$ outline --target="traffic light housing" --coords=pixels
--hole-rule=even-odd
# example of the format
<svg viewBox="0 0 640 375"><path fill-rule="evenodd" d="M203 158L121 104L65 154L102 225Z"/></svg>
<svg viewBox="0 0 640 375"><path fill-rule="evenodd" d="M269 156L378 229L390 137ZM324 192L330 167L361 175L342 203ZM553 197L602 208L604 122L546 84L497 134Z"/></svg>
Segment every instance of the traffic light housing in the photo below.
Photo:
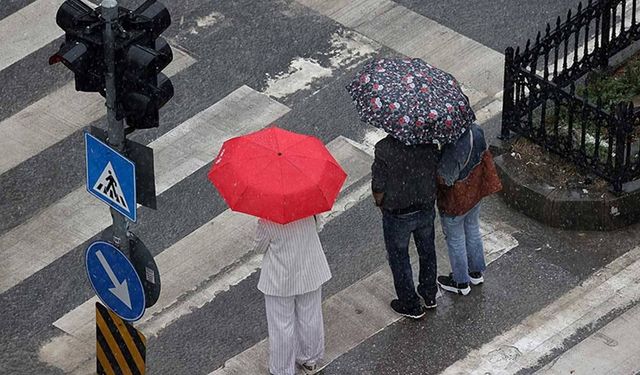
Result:
<svg viewBox="0 0 640 375"><path fill-rule="evenodd" d="M49 58L49 65L61 62L75 74L76 91L93 92L98 92L104 95L105 85L104 73L105 69L104 56L104 49L102 41L103 22L98 13L80 0L67 0L61 6L56 15L56 24L65 31L65 40L58 52Z"/></svg>
<svg viewBox="0 0 640 375"><path fill-rule="evenodd" d="M132 35L131 42L120 51L117 67L118 73L118 93L123 116L131 130L158 127L159 123L159 109L163 106L173 97L174 91L171 81L161 72L173 59L171 47L160 35L171 23L170 15L166 7L160 2L153 0L148 0L130 14L123 24L125 29L138 36Z"/></svg>
<svg viewBox="0 0 640 375"><path fill-rule="evenodd" d="M171 19L168 9L161 3L155 0L147 0L134 11L119 6L115 32L116 119L126 119L128 127L127 132L137 129L159 127L159 109L173 97L174 92L172 82L161 72L173 59L171 47L160 35L171 25ZM75 74L76 91L98 92L105 96L105 80L106 68L103 38L105 23L100 14L101 8L92 9L80 0L66 0L59 9L56 16L56 22L65 32L65 40L58 52L49 58L50 65L61 62Z"/></svg>

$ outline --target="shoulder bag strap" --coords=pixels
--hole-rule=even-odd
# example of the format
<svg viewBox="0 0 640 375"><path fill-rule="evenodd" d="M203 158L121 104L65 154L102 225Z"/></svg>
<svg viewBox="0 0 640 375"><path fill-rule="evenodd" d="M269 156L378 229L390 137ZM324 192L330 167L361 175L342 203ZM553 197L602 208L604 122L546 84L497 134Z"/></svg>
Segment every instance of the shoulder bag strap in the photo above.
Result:
<svg viewBox="0 0 640 375"><path fill-rule="evenodd" d="M474 142L473 130L474 129L470 128L470 150L468 156L464 165L462 169L463 170L466 168L470 160L472 155Z"/></svg>

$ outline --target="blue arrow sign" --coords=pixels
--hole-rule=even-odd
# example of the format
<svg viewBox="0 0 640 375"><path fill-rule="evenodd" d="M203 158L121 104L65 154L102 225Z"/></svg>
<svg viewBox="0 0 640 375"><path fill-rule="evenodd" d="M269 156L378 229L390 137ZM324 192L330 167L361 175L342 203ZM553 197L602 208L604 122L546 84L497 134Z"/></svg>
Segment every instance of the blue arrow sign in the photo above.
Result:
<svg viewBox="0 0 640 375"><path fill-rule="evenodd" d="M137 214L137 209L135 175L135 164L126 158L94 136L85 131L86 159L86 187L88 192L106 203L131 220L135 222Z"/></svg>
<svg viewBox="0 0 640 375"><path fill-rule="evenodd" d="M141 318L145 309L145 296L142 283L133 266L124 254L111 244L103 241L96 241L89 246L85 253L85 262L87 275L96 294L102 302L124 320L135 321Z"/></svg>

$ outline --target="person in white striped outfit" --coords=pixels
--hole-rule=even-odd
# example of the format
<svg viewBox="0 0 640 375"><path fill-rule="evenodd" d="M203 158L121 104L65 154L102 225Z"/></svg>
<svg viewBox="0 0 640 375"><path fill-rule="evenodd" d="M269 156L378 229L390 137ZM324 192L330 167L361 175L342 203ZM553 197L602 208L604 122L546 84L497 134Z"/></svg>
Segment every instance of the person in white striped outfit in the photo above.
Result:
<svg viewBox="0 0 640 375"><path fill-rule="evenodd" d="M321 361L324 355L324 329L322 311L321 286L332 277L318 234L322 226L318 217L312 216L283 225L259 218L256 237L256 251L265 252L258 287L265 296L265 300L269 339L269 370L272 375L295 375L297 362L305 375L315 374L323 368Z"/></svg>

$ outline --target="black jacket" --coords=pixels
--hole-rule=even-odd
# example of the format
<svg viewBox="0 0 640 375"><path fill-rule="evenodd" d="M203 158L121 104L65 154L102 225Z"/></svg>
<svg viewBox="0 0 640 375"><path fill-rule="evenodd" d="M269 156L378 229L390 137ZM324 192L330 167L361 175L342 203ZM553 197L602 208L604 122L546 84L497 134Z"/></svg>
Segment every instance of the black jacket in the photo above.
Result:
<svg viewBox="0 0 640 375"><path fill-rule="evenodd" d="M401 214L423 209L429 209L433 207L437 196L436 183L437 170L439 159L439 153L435 145L424 145L408 146L389 135L377 143L375 147L375 158L372 168L372 192L377 193L384 193L382 208L393 213Z"/></svg>

